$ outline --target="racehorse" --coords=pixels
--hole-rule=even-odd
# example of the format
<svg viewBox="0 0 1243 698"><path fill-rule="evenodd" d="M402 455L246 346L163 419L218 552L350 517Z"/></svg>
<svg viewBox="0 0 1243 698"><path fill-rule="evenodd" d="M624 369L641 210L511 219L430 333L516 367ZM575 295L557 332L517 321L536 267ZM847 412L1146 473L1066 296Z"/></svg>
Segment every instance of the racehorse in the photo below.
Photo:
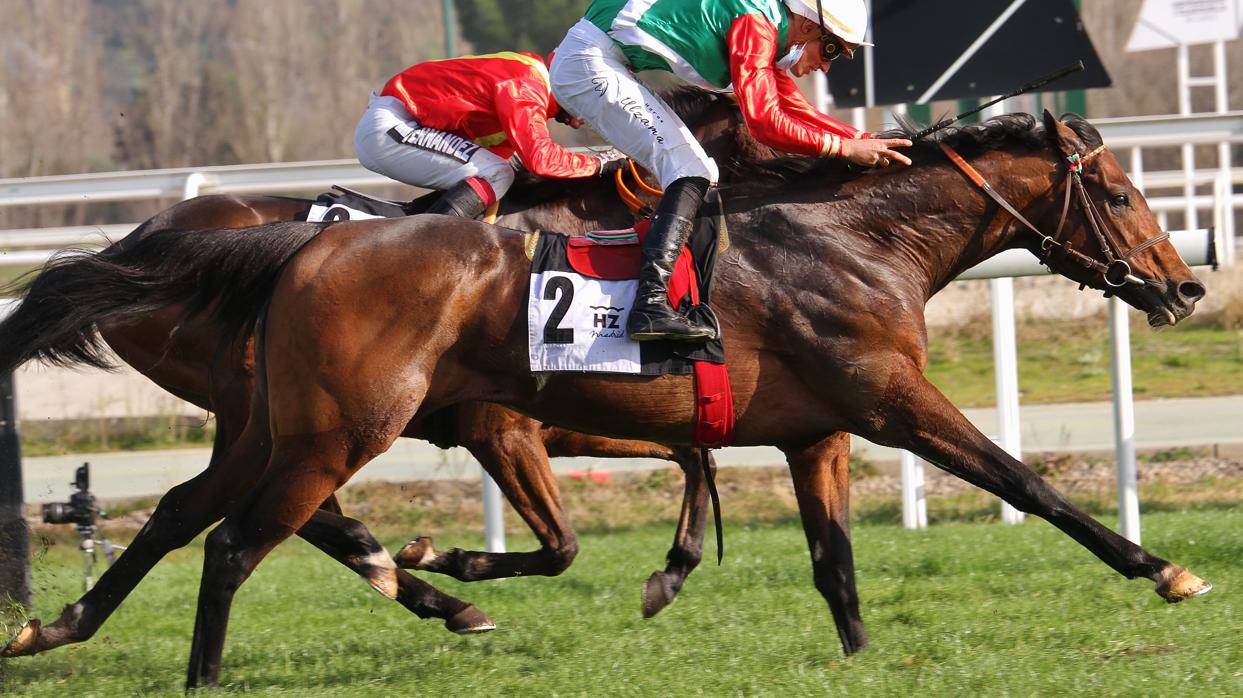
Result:
<svg viewBox="0 0 1243 698"><path fill-rule="evenodd" d="M791 455L791 473L811 552L815 583L831 608L847 655L866 642L857 602L848 531L835 515L845 474L812 465L816 449L847 432L909 451L1053 524L1126 578L1149 577L1162 597L1177 602L1212 589L1207 581L1123 538L1081 511L974 427L922 374L927 359L923 307L930 297L966 269L1008 247L1027 248L1064 277L1115 295L1146 313L1151 326L1172 325L1189 315L1205 291L1160 230L1146 203L1090 124L1076 116L1060 122L1046 112L1042 120L1019 114L941 133L913 148L914 167L863 176L845 176L837 162L794 157L767 169L753 166L725 210L733 246L720 258L713 295L725 340L737 417L734 444L776 445ZM250 421L225 459L268 464L262 476L207 538L187 685L217 685L232 596L270 549L308 522L318 505L420 417L450 405L477 400L501 402L534 417L588 432L687 444L692 434L692 379L567 373L533 375L528 368L526 302L530 269L526 234L461 219L420 216L405 219L348 223L326 228L280 268L256 270L246 280L230 269L236 298L210 298L223 323L245 337L255 322L257 383ZM190 289L184 280L150 277L150 294L178 301ZM205 252L180 261L210 277L228 257ZM169 256L178 250L177 235L163 236L159 251ZM261 311L253 299L269 298Z"/></svg>
<svg viewBox="0 0 1243 698"><path fill-rule="evenodd" d="M0 364L37 353L53 362L103 364L91 327L97 323L99 336L121 359L173 394L217 414L217 429L212 460L205 472L168 492L117 564L107 570L95 586L46 627L35 618L25 625L3 650L4 657L32 654L90 638L152 567L170 551L186 544L217 519L259 476L255 467L229 469L219 458L236 440L248 418L253 369L250 359L212 364L220 330L203 315L188 317L180 303L117 315L134 289L109 291L106 281L84 267L57 263L52 273L27 294L24 325L4 324ZM651 574L643 590L643 613L649 618L671 603L701 558L707 499L703 469L694 449L588 435L541 423L491 403L470 403L427 417L406 434L445 445L463 445L477 458L540 541L540 550L528 553L486 553L456 549L435 551L429 538L416 539L397 557L400 564L469 581L509 576L555 575L565 570L577 554L576 535L562 507L556 482L547 464L548 456L636 457L674 460L687 476L681 514L665 569ZM503 202L499 221L520 229L620 228L632 221L611 186L598 181L542 182L523 179ZM242 228L275 221L305 220L312 201L287 197L210 195L184 201L151 218L103 254L121 252L165 231L210 228ZM298 534L375 585L390 583L392 560L361 522L343 516L334 496L329 496ZM737 126L741 120L734 103L699 90L680 90L666 96L716 158L758 159L772 154ZM474 606L444 594L403 571L396 572L396 599L421 617L439 617L454 632L475 632L493 628L491 620ZM235 255L280 262L314 234L315 228L304 228L292 237L249 235L231 241ZM209 232L186 239L205 246L216 244ZM88 309L102 302L112 315L93 314Z"/></svg>

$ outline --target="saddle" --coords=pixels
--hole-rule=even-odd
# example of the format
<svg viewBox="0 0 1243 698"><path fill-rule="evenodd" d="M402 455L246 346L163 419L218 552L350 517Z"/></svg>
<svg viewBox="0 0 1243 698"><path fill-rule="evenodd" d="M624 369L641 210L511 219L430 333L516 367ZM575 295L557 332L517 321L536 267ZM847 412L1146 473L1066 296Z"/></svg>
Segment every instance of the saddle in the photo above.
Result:
<svg viewBox="0 0 1243 698"><path fill-rule="evenodd" d="M332 186L333 191L323 193L318 196L308 211L306 221L311 222L328 222L377 218L401 217L407 215L406 204L385 199L337 185Z"/></svg>

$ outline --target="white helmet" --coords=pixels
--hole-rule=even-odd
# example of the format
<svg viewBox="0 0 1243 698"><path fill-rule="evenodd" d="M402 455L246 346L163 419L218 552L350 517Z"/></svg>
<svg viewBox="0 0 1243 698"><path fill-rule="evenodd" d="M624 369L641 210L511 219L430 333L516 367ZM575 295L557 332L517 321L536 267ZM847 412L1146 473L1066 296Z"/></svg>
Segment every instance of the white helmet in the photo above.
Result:
<svg viewBox="0 0 1243 698"><path fill-rule="evenodd" d="M866 34L868 18L865 0L785 0L786 4L794 13L820 23L832 33L851 44L862 45L873 45L864 41Z"/></svg>

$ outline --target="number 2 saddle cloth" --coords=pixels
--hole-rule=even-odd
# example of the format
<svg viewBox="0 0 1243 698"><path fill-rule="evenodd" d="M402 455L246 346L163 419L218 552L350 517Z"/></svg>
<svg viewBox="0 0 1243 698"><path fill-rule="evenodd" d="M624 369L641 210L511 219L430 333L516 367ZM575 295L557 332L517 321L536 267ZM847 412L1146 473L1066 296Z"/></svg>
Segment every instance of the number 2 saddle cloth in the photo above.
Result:
<svg viewBox="0 0 1243 698"><path fill-rule="evenodd" d="M528 301L528 336L530 368L533 372L572 371L641 375L695 374L696 394L695 446L726 446L731 438L734 420L733 405L722 342L719 338L708 342L632 341L624 330L638 285L642 238L649 227L646 220L632 230L596 232L572 236L547 232L528 234L527 251L532 263ZM713 190L699 213L689 242L681 254L669 285L670 305L676 310L717 322L709 307L712 273L718 255L729 246L719 196Z"/></svg>

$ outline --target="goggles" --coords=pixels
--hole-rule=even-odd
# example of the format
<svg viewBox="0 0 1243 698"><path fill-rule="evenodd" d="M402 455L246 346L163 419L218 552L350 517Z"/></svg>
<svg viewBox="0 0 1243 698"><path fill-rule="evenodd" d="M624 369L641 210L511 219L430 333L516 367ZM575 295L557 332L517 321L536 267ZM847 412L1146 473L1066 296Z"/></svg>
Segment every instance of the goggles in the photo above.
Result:
<svg viewBox="0 0 1243 698"><path fill-rule="evenodd" d="M820 44L821 57L826 62L831 62L839 58L844 56L849 60L853 59L854 50L848 47L844 42L834 35L826 34L821 37Z"/></svg>

